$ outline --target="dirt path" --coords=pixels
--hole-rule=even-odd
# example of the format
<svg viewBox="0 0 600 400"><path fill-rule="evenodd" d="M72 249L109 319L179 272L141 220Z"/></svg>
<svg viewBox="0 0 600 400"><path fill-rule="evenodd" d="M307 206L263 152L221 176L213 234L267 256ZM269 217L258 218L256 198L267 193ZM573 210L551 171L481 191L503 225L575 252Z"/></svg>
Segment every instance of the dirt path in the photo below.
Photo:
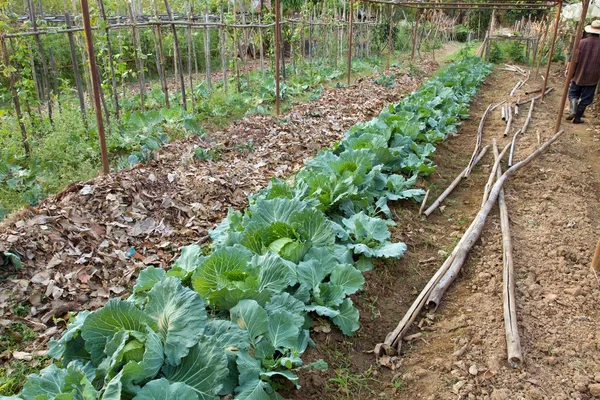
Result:
<svg viewBox="0 0 600 400"><path fill-rule="evenodd" d="M361 310L361 329L354 339L323 333L316 335L317 347L311 355L314 359L325 358L331 365L329 373L306 373L309 384L295 398L488 399L589 399L600 395L600 283L588 267L600 229L600 200L598 196L600 177L600 127L596 118L588 118L594 125L565 124L566 134L543 155L515 177L505 187L513 239L519 328L525 363L522 368L512 369L507 364L502 309L502 245L497 209L488 219L485 230L458 278L435 313L418 318L410 334L420 333L404 344L405 354L394 361L394 370L377 366L369 351L393 329L418 293L456 243L478 210L493 158L489 153L469 180L463 182L438 211L425 221L418 217L417 207L404 204L397 211L399 224L394 236L409 245L407 257L400 261L383 263L367 276L367 289L356 298ZM511 72L494 70L472 105L470 119L463 124L458 135L438 147L436 161L440 168L427 181L434 194L439 194L467 164L474 145L479 120L487 105L505 99L519 78ZM557 90L535 108L528 133L519 139L515 158L520 161L537 147L536 132L547 139L552 131L563 82L557 69L550 82ZM484 145L496 137L502 148L509 139L501 137L505 126L497 110L485 124ZM511 134L523 124L526 114L522 107ZM518 92L525 99L524 91L539 87L539 83L530 82ZM452 354L466 346L466 351L460 357Z"/></svg>

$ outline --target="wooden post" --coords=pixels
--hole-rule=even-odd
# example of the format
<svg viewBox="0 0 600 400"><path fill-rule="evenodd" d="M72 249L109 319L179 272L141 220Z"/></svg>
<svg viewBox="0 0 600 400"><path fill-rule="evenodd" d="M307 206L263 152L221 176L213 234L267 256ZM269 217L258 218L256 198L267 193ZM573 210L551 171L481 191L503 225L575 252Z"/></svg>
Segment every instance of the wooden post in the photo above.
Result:
<svg viewBox="0 0 600 400"><path fill-rule="evenodd" d="M204 43L205 63L205 67L207 87L210 93L212 87L211 76L211 68L210 39L210 30L208 24L203 31L204 35ZM208 10L208 2L205 9L204 20L207 25L209 21Z"/></svg>
<svg viewBox="0 0 600 400"><path fill-rule="evenodd" d="M416 13L415 20L415 24L413 32L412 44L411 57L411 63L414 59L414 58L416 47L417 38L419 22L421 15L421 11L419 8Z"/></svg>
<svg viewBox="0 0 600 400"><path fill-rule="evenodd" d="M556 40L560 18L561 11L562 7L562 1L559 1L556 16L555 25L553 33L553 38L552 38L550 50L548 56L545 78L543 83L541 101L543 102L547 85L549 78L549 73L553 55ZM584 0L584 4L587 1L587 4L589 4L589 0L585 0ZM585 23L585 15L583 18L583 23ZM586 10L587 10L587 6L584 6Z"/></svg>
<svg viewBox="0 0 600 400"><path fill-rule="evenodd" d="M107 44L107 54L109 61L109 65L111 76L111 82L113 94L113 98L115 103L115 112L117 120L121 119L120 118L120 109L119 104L118 91L116 79L113 56L110 37L109 28L109 23L106 14L104 6L103 0L98 0L99 9L105 25L105 32Z"/></svg>
<svg viewBox="0 0 600 400"><path fill-rule="evenodd" d="M389 19L388 40L388 51L386 67L389 68L390 66L392 49L393 43L392 39L393 29L393 21L395 10L392 5L389 5Z"/></svg>
<svg viewBox="0 0 600 400"><path fill-rule="evenodd" d="M90 77L92 82L94 105L99 137L100 147L104 174L108 174L110 170L109 167L108 156L106 144L100 97L100 83L95 59L91 25L90 20L88 1L86 0L80 0L87 52L89 57L89 63Z"/></svg>
<svg viewBox="0 0 600 400"><path fill-rule="evenodd" d="M579 47L585 22L590 0L583 0L582 5L582 14L577 28L571 61L568 63L567 74L560 104L558 109L558 113L555 125L555 132L560 129L562 117L569 89L570 84L573 78L579 54ZM544 84L548 81L547 75Z"/></svg>
<svg viewBox="0 0 600 400"><path fill-rule="evenodd" d="M220 21L221 25L219 28L220 53L221 59L222 75L224 92L227 93L228 85L227 71L226 52L226 41L225 32L222 24L224 24L224 2L225 1L221 0L220 15Z"/></svg>
<svg viewBox="0 0 600 400"><path fill-rule="evenodd" d="M165 106L170 109L170 102L167 82L166 78L165 61L163 47L161 25L157 24L155 30L156 34L155 43L157 50L157 64L158 62L157 68L161 81L162 90L165 96ZM156 0L153 0L155 17L158 21L158 8Z"/></svg>
<svg viewBox="0 0 600 400"><path fill-rule="evenodd" d="M70 48L71 60L74 74L75 82L79 100L80 109L85 127L88 130L88 124L87 120L85 102L82 83L77 56L75 48L75 44L72 32L68 32L68 36ZM70 29L72 27L69 12L65 10L65 18L67 29Z"/></svg>
<svg viewBox="0 0 600 400"><path fill-rule="evenodd" d="M183 108L187 110L187 100L185 86L185 81L183 72L183 68L179 42L176 29L175 24L171 24L171 28L173 36L175 54L179 75L181 94L182 92L182 102ZM169 20L172 21L173 17L170 6L169 5L168 0L164 0L164 2Z"/></svg>
<svg viewBox="0 0 600 400"><path fill-rule="evenodd" d="M191 101L192 109L195 109L195 98L193 82L192 58L193 54L192 33L192 29L191 25L192 19L192 2L188 2L188 18L187 35L187 69L190 88L190 97Z"/></svg>
<svg viewBox="0 0 600 400"><path fill-rule="evenodd" d="M275 79L276 111L276 115L280 116L280 77L279 60L281 55L280 53L281 49L280 44L280 32L279 28L280 20L280 0L275 0L275 64Z"/></svg>
<svg viewBox="0 0 600 400"><path fill-rule="evenodd" d="M349 19L348 42L348 55L347 80L347 84L350 85L351 79L352 52L352 46L353 24L353 0L350 0L349 15Z"/></svg>
<svg viewBox="0 0 600 400"><path fill-rule="evenodd" d="M138 28L137 27L137 19L133 11L133 6L131 2L127 5L129 5L129 13L132 25L132 34L134 54L135 62L138 74L138 81L140 89L140 99L141 111L144 112L145 110L145 86L144 65L142 60L139 56L139 51L141 50L141 46Z"/></svg>
<svg viewBox="0 0 600 400"><path fill-rule="evenodd" d="M534 76L534 79L537 80L539 76L539 69L542 58L546 40L550 25L550 20L549 22L547 18L546 21L546 26L541 41L538 45L538 47L540 47L539 55L537 61L536 68Z"/></svg>
<svg viewBox="0 0 600 400"><path fill-rule="evenodd" d="M11 71L10 62L10 58L4 37L0 35L0 45L2 50L4 62L4 69L3 74L8 77L12 98L17 116L18 122L20 128L23 141L23 145L27 156L31 155L30 154L30 148L29 144L26 130L23 121L23 117L21 109L17 90L15 86L14 72Z"/></svg>

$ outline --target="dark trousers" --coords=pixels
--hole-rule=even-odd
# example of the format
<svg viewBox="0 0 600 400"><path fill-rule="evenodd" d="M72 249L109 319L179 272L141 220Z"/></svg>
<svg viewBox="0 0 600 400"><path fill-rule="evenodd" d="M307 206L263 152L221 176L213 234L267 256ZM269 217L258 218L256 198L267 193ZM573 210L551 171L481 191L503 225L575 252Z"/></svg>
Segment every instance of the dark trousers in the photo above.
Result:
<svg viewBox="0 0 600 400"><path fill-rule="evenodd" d="M588 86L584 86L578 85L574 82L571 83L568 95L569 99L579 100L579 105L586 106L592 103L593 101L596 88L597 85Z"/></svg>

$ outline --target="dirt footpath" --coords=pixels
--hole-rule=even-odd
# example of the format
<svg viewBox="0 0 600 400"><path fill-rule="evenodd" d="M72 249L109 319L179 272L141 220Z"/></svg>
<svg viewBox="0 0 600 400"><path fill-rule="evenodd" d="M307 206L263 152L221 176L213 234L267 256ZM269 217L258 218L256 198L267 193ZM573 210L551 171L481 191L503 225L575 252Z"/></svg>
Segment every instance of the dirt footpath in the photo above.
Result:
<svg viewBox="0 0 600 400"><path fill-rule="evenodd" d="M381 262L366 277L366 289L355 298L361 312L361 328L353 338L345 338L334 333L315 333L317 347L309 353L312 359L324 358L330 365L329 372L305 372L303 387L293 398L363 399L384 398L411 399L590 399L600 395L600 281L588 267L600 232L600 198L598 194L600 178L600 126L565 123L566 133L544 154L508 181L505 189L512 234L519 330L525 363L521 368L513 369L507 363L502 304L502 240L497 207L491 214L480 239L470 254L460 274L435 313L420 315L408 335L411 340L403 344L403 354L386 367L378 366L371 351L398 323L418 293L452 250L478 211L493 161L492 151L487 154L468 180L462 182L438 210L426 220L418 216L418 205L398 204L394 238L408 243L408 252L402 260ZM439 169L421 185L431 188L430 204L469 162L480 119L487 106L502 101L530 98L523 92L541 87L541 82L529 81L511 100L509 93L521 76L496 68L473 102L469 119L463 123L458 135L439 145L435 159ZM549 138L553 131L563 80L558 68L550 81L555 90L542 102L536 104L528 131L517 142L515 162L524 158L538 147L537 132L542 140ZM496 138L501 149L524 123L530 105L524 105L516 117L509 138L502 137L505 127L498 108L489 116L484 129L484 146ZM598 118L587 118L596 124Z"/></svg>
<svg viewBox="0 0 600 400"><path fill-rule="evenodd" d="M600 282L588 267L600 232L600 206L598 191L600 179L599 139L597 126L565 124L566 134L543 155L510 180L505 188L513 239L518 322L525 364L522 368L512 369L507 365L502 306L502 243L497 210L488 220L480 241L475 247L463 269L462 276L457 280L437 311L432 324L408 352L402 376L406 384L407 392L398 392L398 398L467 399L587 399L600 395ZM479 119L487 105L504 99L519 78L513 73L497 70L488 80L473 106L470 119L460 131L460 138L450 140L440 158L440 175L432 181L443 188L452 176L444 164L454 162L453 157L444 158L444 152L464 155L474 142ZM488 153L476 178L480 183L462 189L452 195L446 209L428 220L439 227L439 234L454 241L459 237L453 226L465 218L470 222L481 201L482 181L489 173L494 158ZM562 87L558 71L551 83L556 89L545 102L536 104L529 130L517 143L516 160L521 160L537 148L537 131L543 140L552 134ZM529 105L522 106L509 138L501 137L505 127L497 110L488 119L484 132L484 144L490 144L494 136L503 147L524 122ZM529 82L516 94L528 99L524 91L539 87L539 83ZM452 354L466 346L466 351L460 357ZM463 232L466 224L457 231Z"/></svg>

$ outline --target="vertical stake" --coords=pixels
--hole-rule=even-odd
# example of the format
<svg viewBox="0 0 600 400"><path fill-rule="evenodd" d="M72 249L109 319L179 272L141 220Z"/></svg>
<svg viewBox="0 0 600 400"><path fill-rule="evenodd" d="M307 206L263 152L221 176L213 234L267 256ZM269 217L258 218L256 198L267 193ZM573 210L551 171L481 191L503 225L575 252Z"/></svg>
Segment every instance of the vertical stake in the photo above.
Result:
<svg viewBox="0 0 600 400"><path fill-rule="evenodd" d="M553 36L547 62L546 72L541 94L541 101L544 101L545 93L549 76L550 67L553 55L557 34L562 6L562 1L559 1L556 16L555 25L553 33ZM585 4L589 4L589 0L584 0L584 4L583 6L587 11L587 7ZM583 17L583 23L585 23L585 14ZM581 35L581 31L579 34Z"/></svg>
<svg viewBox="0 0 600 400"><path fill-rule="evenodd" d="M102 113L100 95L100 85L98 71L96 64L93 42L88 2L87 0L80 0L84 30L89 61L90 76L92 83L94 105L98 131L104 175L109 173L109 166Z"/></svg>
<svg viewBox="0 0 600 400"><path fill-rule="evenodd" d="M281 49L280 44L279 30L280 18L280 0L275 0L275 64L275 74L276 108L276 113L279 117L280 113L280 81L279 60L281 55L280 53Z"/></svg>
<svg viewBox="0 0 600 400"><path fill-rule="evenodd" d="M351 75L352 53L352 46L353 24L353 0L350 0L349 15L349 20L348 43L348 63L347 80L347 84L350 85L351 79Z"/></svg>
<svg viewBox="0 0 600 400"><path fill-rule="evenodd" d="M29 144L26 130L23 122L23 118L19 99L17 90L15 87L14 71L13 73L10 69L10 59L4 36L0 36L0 45L2 50L4 62L4 69L3 73L8 76L12 98L13 100L23 141L23 145L27 156L31 155L30 154L30 148Z"/></svg>

